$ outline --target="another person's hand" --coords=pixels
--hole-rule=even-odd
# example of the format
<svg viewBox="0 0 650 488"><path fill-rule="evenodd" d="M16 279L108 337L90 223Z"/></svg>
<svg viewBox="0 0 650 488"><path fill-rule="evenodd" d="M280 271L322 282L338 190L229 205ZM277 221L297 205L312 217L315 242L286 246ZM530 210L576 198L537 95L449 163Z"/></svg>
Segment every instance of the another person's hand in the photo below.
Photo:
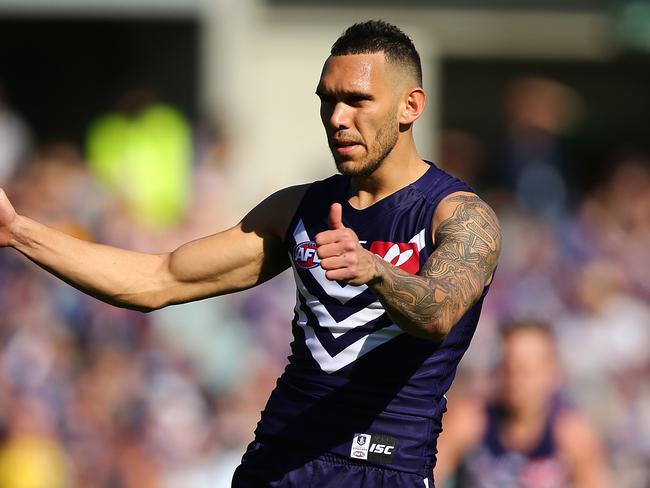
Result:
<svg viewBox="0 0 650 488"><path fill-rule="evenodd" d="M17 215L13 207L2 188L0 188L0 247L5 247L9 245L12 233L11 229L16 219Z"/></svg>
<svg viewBox="0 0 650 488"><path fill-rule="evenodd" d="M324 231L316 235L315 240L318 247L318 254L321 266L326 272L326 277L333 281L341 281L356 286L366 284L377 278L377 270L375 264L376 257L367 250L362 247L356 234L353 230L344 226L342 222L342 207L338 202L331 205L329 217L330 230Z"/></svg>

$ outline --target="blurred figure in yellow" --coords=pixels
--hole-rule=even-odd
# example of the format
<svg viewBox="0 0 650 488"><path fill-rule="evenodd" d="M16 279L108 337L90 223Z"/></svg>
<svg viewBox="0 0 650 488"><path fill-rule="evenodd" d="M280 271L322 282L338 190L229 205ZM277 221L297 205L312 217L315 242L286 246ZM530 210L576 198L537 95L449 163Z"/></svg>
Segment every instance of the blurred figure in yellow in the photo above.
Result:
<svg viewBox="0 0 650 488"><path fill-rule="evenodd" d="M504 332L502 356L498 371L498 387L492 400L487 403L468 398L460 398L450 401L449 412L444 420L444 430L438 445L439 451L434 477L438 487L453 486L465 488L548 488L553 487L598 488L610 486L608 469L601 444L591 426L581 414L563 402L558 393L561 385L562 375L550 329L545 324L522 322L507 327Z"/></svg>
<svg viewBox="0 0 650 488"><path fill-rule="evenodd" d="M0 449L0 488L62 488L70 486L70 464L62 446L56 438L51 418L42 402L35 398L27 397L13 403L7 419L7 438Z"/></svg>
<svg viewBox="0 0 650 488"><path fill-rule="evenodd" d="M87 142L88 160L91 169L102 183L123 197L133 216L142 224L153 230L164 230L179 223L185 211L191 163L191 135L189 126L182 114L171 106L155 102L153 95L147 92L134 91L126 94L120 102L118 112L106 114L94 122L89 130Z"/></svg>

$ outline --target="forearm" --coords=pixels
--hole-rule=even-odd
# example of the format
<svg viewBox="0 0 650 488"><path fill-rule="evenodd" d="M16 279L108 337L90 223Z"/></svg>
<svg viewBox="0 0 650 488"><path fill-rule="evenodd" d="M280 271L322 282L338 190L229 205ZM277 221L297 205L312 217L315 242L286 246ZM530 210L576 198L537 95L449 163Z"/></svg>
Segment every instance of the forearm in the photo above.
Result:
<svg viewBox="0 0 650 488"><path fill-rule="evenodd" d="M376 294L395 323L411 334L436 340L444 338L467 310L480 298L486 285L492 278L501 246L501 235L497 219L492 210L474 194L456 194L447 198L437 214L440 221L434 234L437 247L417 275L410 275L374 256L376 278L371 288Z"/></svg>
<svg viewBox="0 0 650 488"><path fill-rule="evenodd" d="M479 276L475 276L465 268L452 261L443 262L443 260L432 261L423 275L413 275L405 272L374 255L375 278L368 286L378 298L394 323L411 335L435 341L441 340L448 334L452 327L473 304L482 293L483 287ZM438 269L441 276L437 277L430 269Z"/></svg>
<svg viewBox="0 0 650 488"><path fill-rule="evenodd" d="M423 265L418 275L407 274L361 246L358 237L354 231L344 226L342 222L342 206L338 203L332 204L329 217L330 229L319 233L315 237L321 266L329 280L342 281L353 286L366 285L377 297L394 323L410 334L436 341L443 339L471 306L479 300L486 285L492 278L501 246L501 235L496 217L491 209L474 194L457 193L450 196L439 205L434 222L441 222L434 226L436 248Z"/></svg>
<svg viewBox="0 0 650 488"><path fill-rule="evenodd" d="M162 281L165 275L166 256L134 252L80 240L22 216L18 216L13 226L11 239L9 244L39 266L78 289L101 300L114 305L139 310L146 311L159 307L160 292L164 287Z"/></svg>

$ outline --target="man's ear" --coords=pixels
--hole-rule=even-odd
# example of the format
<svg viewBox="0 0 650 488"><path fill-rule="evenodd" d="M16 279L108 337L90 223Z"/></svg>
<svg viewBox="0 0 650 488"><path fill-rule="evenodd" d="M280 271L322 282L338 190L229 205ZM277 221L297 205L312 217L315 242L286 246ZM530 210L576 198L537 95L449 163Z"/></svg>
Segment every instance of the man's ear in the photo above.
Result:
<svg viewBox="0 0 650 488"><path fill-rule="evenodd" d="M411 89L405 94L405 98L401 106L401 111L399 119L399 123L403 125L410 125L417 119L418 119L425 109L426 101L426 95L424 91L421 87L416 87Z"/></svg>

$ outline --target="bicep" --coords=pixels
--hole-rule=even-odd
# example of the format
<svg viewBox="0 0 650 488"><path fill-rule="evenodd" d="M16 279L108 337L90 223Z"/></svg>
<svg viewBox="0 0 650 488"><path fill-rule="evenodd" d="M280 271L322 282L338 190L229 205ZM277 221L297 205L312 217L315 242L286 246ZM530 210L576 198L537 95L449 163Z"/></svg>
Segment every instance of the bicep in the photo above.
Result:
<svg viewBox="0 0 650 488"><path fill-rule="evenodd" d="M454 324L480 297L485 287L490 281L496 265L501 246L501 234L497 218L489 206L473 193L455 193L443 200L437 209L433 224L436 248L423 267L420 274L430 279L435 284L436 292L446 303L448 323Z"/></svg>
<svg viewBox="0 0 650 488"><path fill-rule="evenodd" d="M226 231L187 243L170 254L167 261L167 269L171 285L171 303L185 302L246 289L269 279L286 269L288 263L280 241L273 236L259 234L252 231L245 232L241 223Z"/></svg>
<svg viewBox="0 0 650 488"><path fill-rule="evenodd" d="M305 190L305 186L286 188L272 195L257 206L237 225L225 231L187 243L168 255L165 261L165 271L167 284L164 305L180 303L242 290L259 284L277 275L289 266L288 256L284 248L283 239L286 229Z"/></svg>
<svg viewBox="0 0 650 488"><path fill-rule="evenodd" d="M481 277L484 285L488 283L496 266L501 247L501 232L498 220L492 209L475 194L462 192L457 192L443 200L437 209L433 224L435 240L437 247L435 254L439 257L457 260L461 264Z"/></svg>

